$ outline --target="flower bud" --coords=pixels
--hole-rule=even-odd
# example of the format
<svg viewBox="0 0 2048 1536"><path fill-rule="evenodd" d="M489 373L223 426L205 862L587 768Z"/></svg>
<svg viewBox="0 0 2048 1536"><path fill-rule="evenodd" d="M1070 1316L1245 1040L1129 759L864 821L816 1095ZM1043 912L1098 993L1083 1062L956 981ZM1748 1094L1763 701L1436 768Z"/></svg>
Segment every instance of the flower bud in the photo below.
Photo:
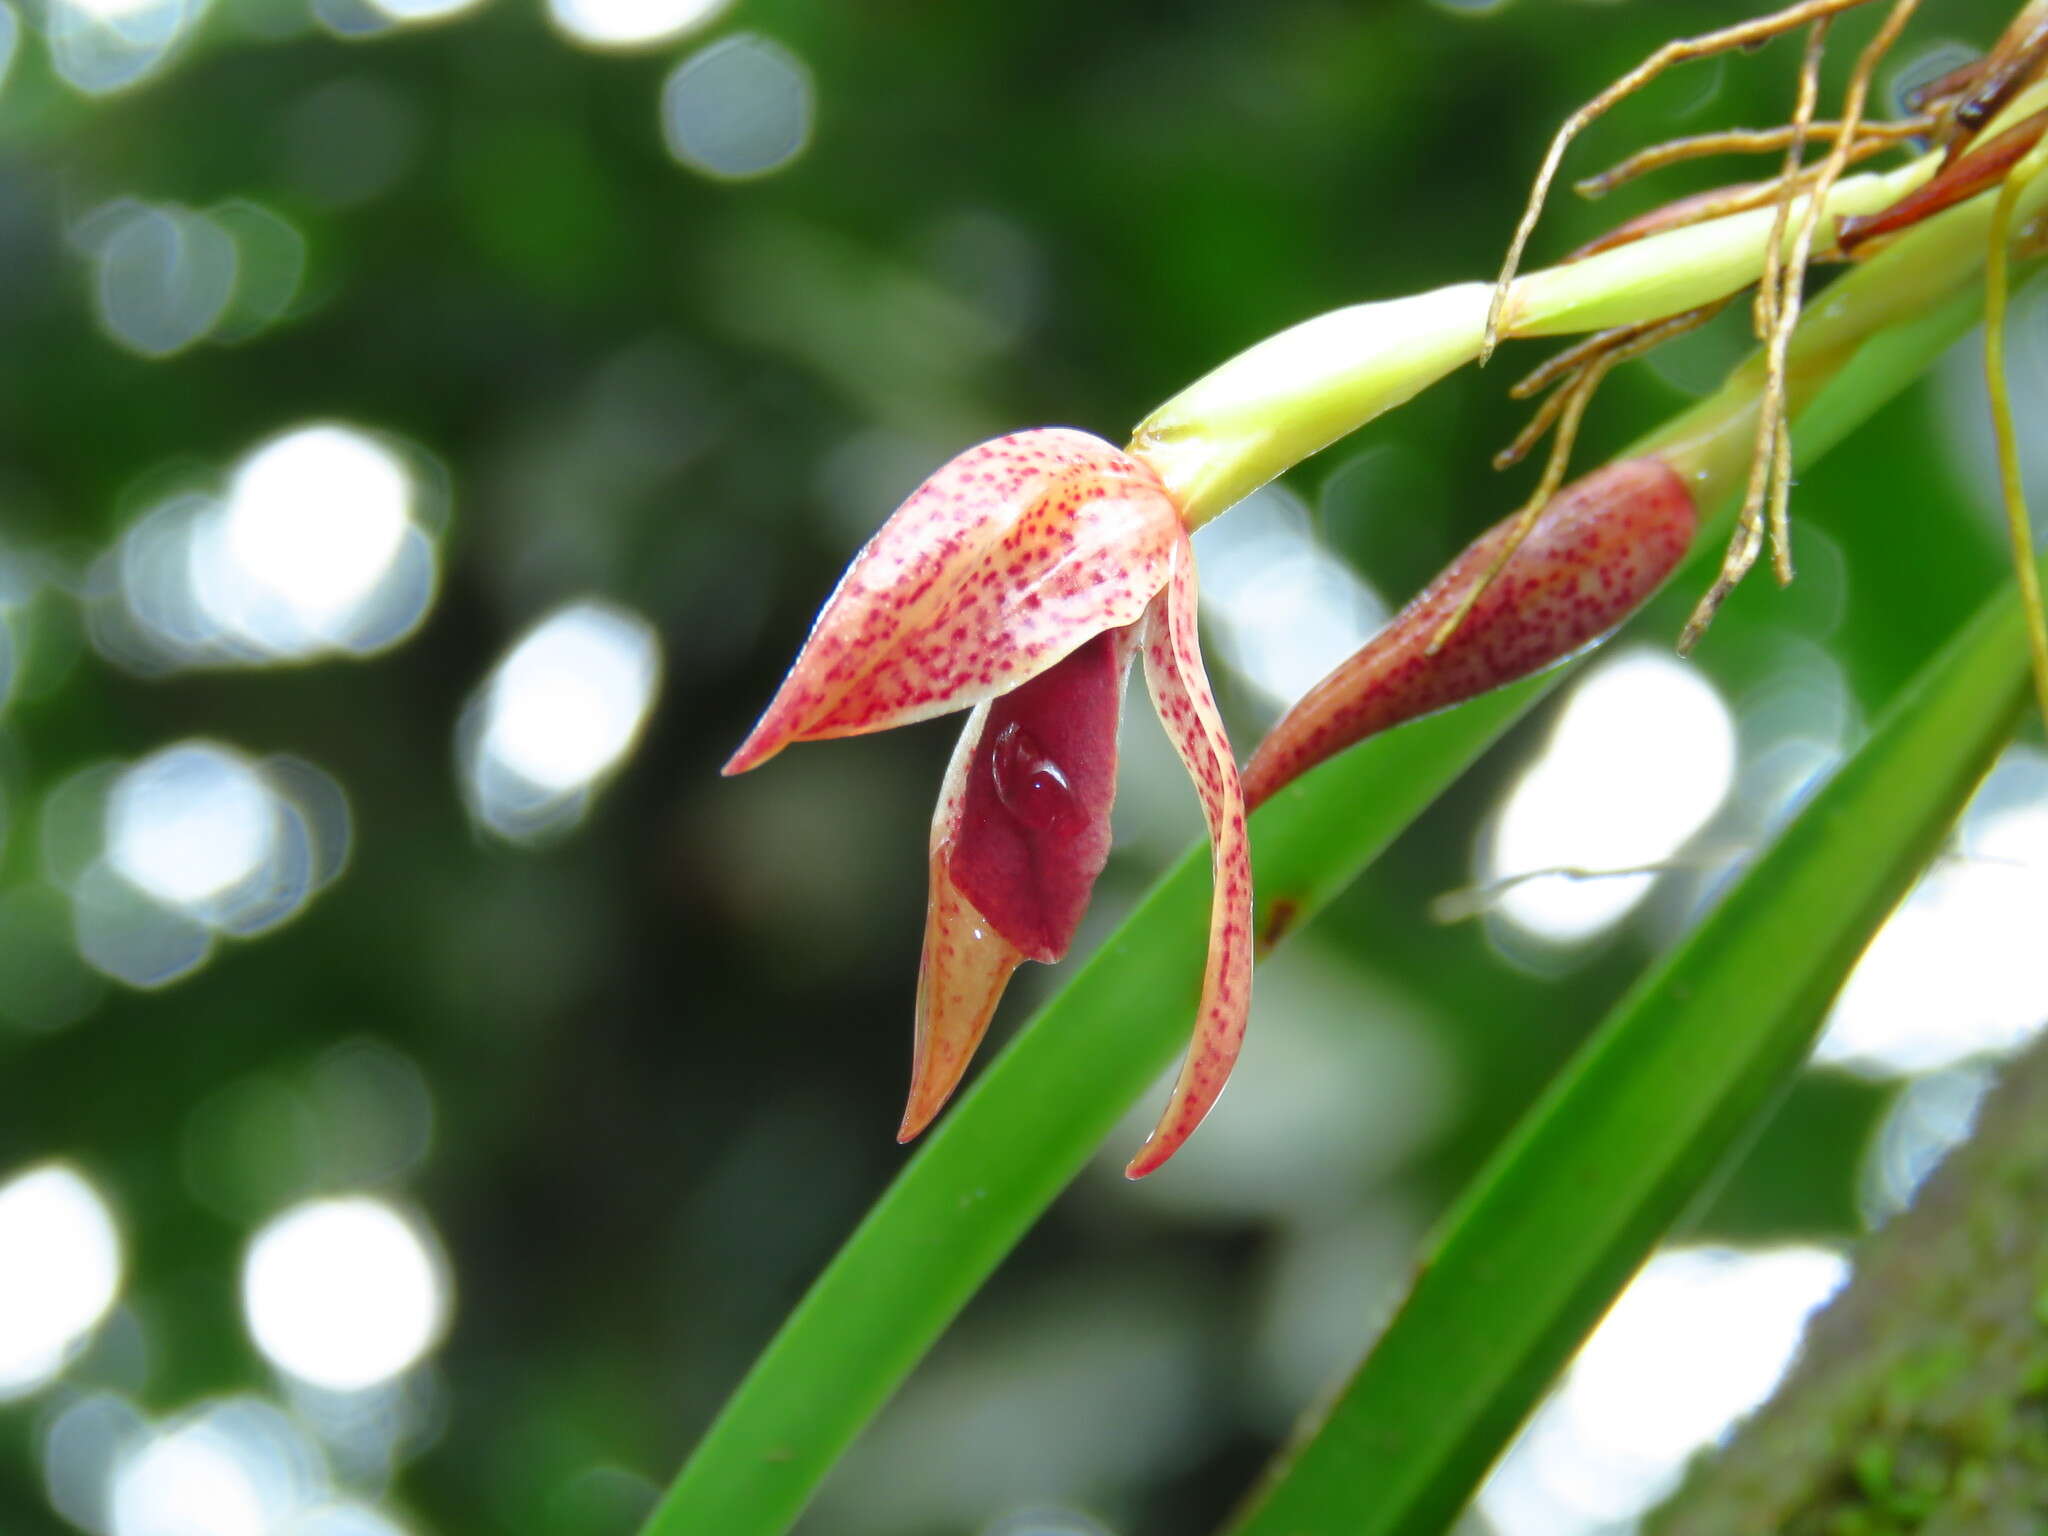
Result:
<svg viewBox="0 0 2048 1536"><path fill-rule="evenodd" d="M1243 775L1247 800L1254 807L1312 767L1354 743L1411 719L1515 681L1567 656L1616 626L1654 593L1684 555L1696 530L1696 507L1684 482L1662 459L1644 458L1609 464L1562 489L1542 511L1522 543L1434 655L1429 648L1443 625L1495 563L1517 520L1511 516L1477 539L1360 651L1336 668L1295 705L1261 744Z"/></svg>

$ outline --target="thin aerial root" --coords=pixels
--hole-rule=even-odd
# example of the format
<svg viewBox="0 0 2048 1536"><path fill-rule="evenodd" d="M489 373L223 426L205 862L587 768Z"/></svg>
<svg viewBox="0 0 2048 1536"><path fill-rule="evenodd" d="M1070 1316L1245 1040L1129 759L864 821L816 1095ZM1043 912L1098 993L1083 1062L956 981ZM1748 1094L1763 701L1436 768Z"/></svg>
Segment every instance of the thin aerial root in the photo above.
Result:
<svg viewBox="0 0 2048 1536"><path fill-rule="evenodd" d="M1768 526L1775 576L1781 586L1790 585L1795 573L1792 555L1789 519L1789 494L1792 483L1791 437L1788 422L1781 411L1772 451L1771 486Z"/></svg>
<svg viewBox="0 0 2048 1536"><path fill-rule="evenodd" d="M1562 349L1532 370L1507 391L1510 399L1530 398L1571 374L1578 372L1587 362L1609 350L1618 343L1643 331L1645 324L1614 327L1593 333Z"/></svg>
<svg viewBox="0 0 2048 1536"><path fill-rule="evenodd" d="M2020 465L2015 427L2005 369L2005 334L2010 288L2008 248L2018 196L2041 169L2042 158L2038 150L2016 167L2001 189L1993 214L1986 272L1985 361L2001 486L2027 627L2036 702L2044 723L2048 725L2048 610L2044 607Z"/></svg>
<svg viewBox="0 0 2048 1536"><path fill-rule="evenodd" d="M1819 70L1830 20L1824 17L1813 22L1802 57L1794 116L1789 126L1785 163L1780 179L1782 188L1765 248L1763 271L1757 286L1753 310L1755 333L1760 340L1772 336L1783 301L1782 283L1783 243L1799 173L1803 167L1808 132L1817 103ZM1838 134L1835 142L1853 141L1853 128L1846 123L1837 126L1851 130L1846 134Z"/></svg>
<svg viewBox="0 0 2048 1536"><path fill-rule="evenodd" d="M1918 5L1918 0L1895 0L1891 10L1860 56L1848 84L1841 119L1845 129L1812 179L1789 257L1785 261L1766 346L1766 368L1751 468L1735 534L1719 574L1686 623L1678 644L1681 655L1692 650L1733 588L1752 567L1760 551L1767 520L1773 541L1774 563L1782 579L1789 579L1791 568L1788 509L1792 465L1788 421L1787 361L1790 340L1800 318L1804 281L1825 199L1846 165L1875 70Z"/></svg>
<svg viewBox="0 0 2048 1536"><path fill-rule="evenodd" d="M1853 113L1844 117L1831 155L1818 172L1790 263L1785 261L1783 245L1793 201L1791 189L1803 165L1808 128L1817 105L1820 69L1830 18L1814 21L1802 58L1792 130L1783 177L1787 190L1776 206L1753 310L1755 334L1769 344L1765 398L1755 452L1759 459L1768 454L1764 481L1769 503L1769 533L1776 575L1782 586L1793 577L1788 507L1791 466L1789 426L1786 419L1785 378L1789 335L1796 324L1816 211L1825 195L1829 167L1846 163L1846 149L1854 143L1856 128ZM1748 521L1750 547L1742 569L1754 558L1755 521Z"/></svg>
<svg viewBox="0 0 2048 1536"><path fill-rule="evenodd" d="M1584 376L1584 369L1568 371L1559 388L1546 397L1514 439L1495 454L1491 462L1495 470L1505 470L1520 462L1558 421L1564 410L1575 397Z"/></svg>
<svg viewBox="0 0 2048 1536"><path fill-rule="evenodd" d="M1790 448L1786 378L1789 341L1800 317L1804 282L1826 198L1847 167L1850 149L1863 116L1873 75L1920 4L1920 0L1895 0L1884 21L1862 51L1848 81L1841 118L1843 132L1831 148L1805 204L1791 255L1786 265L1769 342L1764 416L1770 433L1769 526L1776 571L1782 583L1792 577L1788 512L1792 461ZM1766 442L1760 435L1759 453Z"/></svg>
<svg viewBox="0 0 2048 1536"><path fill-rule="evenodd" d="M1788 194L1784 177L1767 181L1738 184L1688 196L1631 219L1568 253L1559 264L1565 264L1648 237L1772 204ZM1887 144L1862 141L1851 148L1849 160L1853 165L1891 148ZM1824 168L1817 164L1795 178L1790 189L1793 196L1813 186Z"/></svg>
<svg viewBox="0 0 2048 1536"><path fill-rule="evenodd" d="M1594 200L1643 175L1688 160L1722 154L1768 153L1786 149L1799 135L1794 124L1768 129L1737 129L1675 139L1639 151L1605 171L1574 183L1574 190L1582 196ZM1903 120L1865 124L1858 135L1859 146L1871 153L1934 132L1938 125L1932 116L1921 116ZM1810 124L1804 137L1813 142L1828 142L1840 136L1840 123L1818 122Z"/></svg>
<svg viewBox="0 0 2048 1536"><path fill-rule="evenodd" d="M1761 545L1762 519L1747 500L1738 518L1738 526L1724 559L1722 568L1687 620L1676 646L1679 656L1689 655L1712 622L1727 597L1753 564Z"/></svg>
<svg viewBox="0 0 2048 1536"><path fill-rule="evenodd" d="M1559 390L1560 405L1551 452L1536 488L1515 515L1514 527L1486 570L1465 594L1430 639L1425 654L1434 656L1449 640L1521 546L1566 477L1570 456L1585 410L1606 372L1622 359L1620 349L1593 358L1578 375Z"/></svg>
<svg viewBox="0 0 2048 1536"><path fill-rule="evenodd" d="M1676 648L1681 656L1688 655L1711 624L1724 601L1752 567L1761 547L1767 476L1775 462L1775 431L1783 422L1782 408L1774 416L1768 384L1760 407L1758 448L1752 455L1744 500L1737 514L1737 525L1715 580L1693 610L1682 631Z"/></svg>
<svg viewBox="0 0 2048 1536"><path fill-rule="evenodd" d="M1708 870L1739 857L1750 850L1737 847L1702 849L1680 856L1617 867L1593 867L1577 865L1557 865L1528 870L1443 892L1431 900L1426 911L1432 923L1451 925L1477 918L1497 909L1515 889L1538 880L1561 879L1573 882L1590 882L1685 870Z"/></svg>
<svg viewBox="0 0 2048 1536"><path fill-rule="evenodd" d="M1584 410L1609 364L1605 357L1589 365L1585 373L1559 392L1565 402L1559 413L1556 436L1538 487L1517 512L1514 527L1487 569L1463 597L1431 638L1425 653L1433 656L1445 645L1528 536L1548 502L1562 484Z"/></svg>
<svg viewBox="0 0 2048 1536"><path fill-rule="evenodd" d="M1515 439L1493 457L1493 466L1500 470L1521 461L1558 419L1569 404L1589 367L1597 363L1602 371L1645 354L1665 342L1702 326L1721 312L1731 300L1731 296L1661 320L1607 330L1581 340L1540 365L1510 391L1511 397L1523 397L1556 382L1560 386L1542 403Z"/></svg>
<svg viewBox="0 0 2048 1536"><path fill-rule="evenodd" d="M1776 13L1691 38L1672 40L1565 120L1550 143L1521 220L1512 239L1490 304L1478 361L1485 363L1498 343L1510 287L1566 150L1579 133L1612 107L1676 65L1739 48L1756 46L1806 23L1863 5L1869 0L1802 0Z"/></svg>

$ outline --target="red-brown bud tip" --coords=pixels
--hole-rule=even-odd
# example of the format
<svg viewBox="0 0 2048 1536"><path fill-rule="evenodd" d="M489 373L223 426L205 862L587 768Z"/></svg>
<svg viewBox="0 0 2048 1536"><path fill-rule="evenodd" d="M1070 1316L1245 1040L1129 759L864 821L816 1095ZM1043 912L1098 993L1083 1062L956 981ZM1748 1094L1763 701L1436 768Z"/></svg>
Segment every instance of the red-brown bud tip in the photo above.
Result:
<svg viewBox="0 0 2048 1536"><path fill-rule="evenodd" d="M1512 516L1483 534L1361 650L1329 674L1295 705L1261 744L1243 776L1247 800L1253 807L1335 753L1383 730L1517 680L1561 659L1618 625L1657 590L1688 549L1698 521L1692 496L1681 478L1659 458L1643 458L1610 464L1563 488L1540 514L1528 536L1434 655L1429 648L1443 625L1496 560L1516 521Z"/></svg>

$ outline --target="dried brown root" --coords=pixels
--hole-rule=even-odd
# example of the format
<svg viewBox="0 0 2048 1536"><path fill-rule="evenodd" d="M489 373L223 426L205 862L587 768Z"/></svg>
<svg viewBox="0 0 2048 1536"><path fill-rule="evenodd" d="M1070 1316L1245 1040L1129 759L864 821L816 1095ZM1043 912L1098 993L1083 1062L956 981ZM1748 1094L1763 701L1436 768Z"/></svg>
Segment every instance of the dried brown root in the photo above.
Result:
<svg viewBox="0 0 2048 1536"><path fill-rule="evenodd" d="M1811 24L1800 70L1794 115L1790 124L1785 158L1771 231L1765 247L1763 271L1757 286L1753 309L1755 335L1767 340L1775 327L1783 296L1783 240L1795 194L1792 186L1803 167L1808 132L1817 105L1819 70L1831 18L1823 17ZM1854 143L1854 124L1843 122L1835 144ZM1819 196L1819 177L1815 177L1815 197Z"/></svg>
<svg viewBox="0 0 2048 1536"><path fill-rule="evenodd" d="M1721 154L1768 153L1787 149L1797 140L1828 143L1842 136L1840 122L1813 122L1802 132L1792 123L1769 129L1738 129L1674 139L1639 151L1599 174L1575 182L1574 191L1587 198L1597 198L1645 174L1689 160ZM1852 154L1860 158L1934 132L1939 123L1932 115L1862 125Z"/></svg>
<svg viewBox="0 0 2048 1536"><path fill-rule="evenodd" d="M1782 177L1718 188L1681 198L1623 223L1568 253L1559 264L1565 264L1654 235L1774 204L1811 188L1821 176L1824 166L1818 163L1789 178ZM1859 163L1893 148L1891 142L1865 140L1860 140L1849 150L1849 164Z"/></svg>
<svg viewBox="0 0 2048 1536"><path fill-rule="evenodd" d="M1801 313L1804 283L1824 202L1848 163L1848 152L1863 114L1872 76L1919 5L1919 0L1894 0L1886 18L1859 56L1847 85L1841 120L1844 126L1807 193L1791 251L1777 274L1767 270L1766 279L1776 278L1776 299L1759 299L1760 318L1769 302L1765 384L1759 409L1757 438L1745 496L1721 571L1688 620L1678 644L1682 655L1695 645L1730 592L1754 564L1768 523L1779 580L1789 581L1792 574L1788 514L1791 462L1786 383L1789 343Z"/></svg>
<svg viewBox="0 0 2048 1536"><path fill-rule="evenodd" d="M1577 135L1604 113L1676 65L1743 48L1752 48L1804 25L1865 4L1870 0L1803 0L1770 15L1697 36L1669 41L1642 63L1571 115L1554 136L1538 173L1525 211L1512 240L1489 307L1479 360L1485 362L1498 343L1507 298L1520 261L1566 151ZM1838 149L1855 139L1853 124L1838 142Z"/></svg>
<svg viewBox="0 0 2048 1536"><path fill-rule="evenodd" d="M1560 351L1518 382L1509 391L1510 398L1527 398L1556 383L1563 385L1547 397L1515 439L1494 456L1493 466L1503 470L1522 460L1558 419L1589 366L1598 360L1603 371L1643 355L1665 342L1707 324L1732 301L1732 296L1665 319L1598 332Z"/></svg>
<svg viewBox="0 0 2048 1536"><path fill-rule="evenodd" d="M1726 299L1654 323L1602 333L1600 348L1583 342L1569 350L1579 354L1580 361L1552 377L1560 380L1556 392L1541 406L1530 424L1495 461L1497 468L1518 461L1554 424L1556 436L1535 490L1514 515L1513 526L1487 567L1432 635L1426 653L1434 656L1451 638L1523 544L1564 481L1585 410L1609 370L1650 351L1667 340L1703 325L1724 307Z"/></svg>

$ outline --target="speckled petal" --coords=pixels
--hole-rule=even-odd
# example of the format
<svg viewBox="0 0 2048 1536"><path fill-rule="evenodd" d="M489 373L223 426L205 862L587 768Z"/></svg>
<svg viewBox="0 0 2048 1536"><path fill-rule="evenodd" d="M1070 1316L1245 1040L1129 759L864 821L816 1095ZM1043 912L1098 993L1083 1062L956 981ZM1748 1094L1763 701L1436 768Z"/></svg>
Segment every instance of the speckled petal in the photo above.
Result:
<svg viewBox="0 0 2048 1536"><path fill-rule="evenodd" d="M988 705L973 711L951 759L932 826L927 917L918 985L911 1085L897 1140L904 1143L916 1137L936 1116L959 1083L992 1018L1008 980L1025 956L993 929L954 884L947 869L947 854L961 821L968 773L989 717Z"/></svg>
<svg viewBox="0 0 2048 1536"><path fill-rule="evenodd" d="M1472 585L1491 566L1512 528L1512 517L1483 534L1360 651L1329 674L1292 708L1255 752L1243 776L1248 803L1254 808L1310 768L1366 737L1518 679L1567 656L1621 622L1655 592L1689 548L1697 524L1692 496L1678 475L1660 459L1644 458L1607 465L1558 492L1528 536L1441 649L1430 656L1428 645Z"/></svg>
<svg viewBox="0 0 2048 1536"><path fill-rule="evenodd" d="M860 553L819 616L805 647L757 726L724 768L729 775L756 766L791 742L863 734L944 714L1002 694L1047 669L1094 634L1134 623L1166 581L1170 550L1184 536L1178 512L1151 469L1105 441L1071 429L1045 428L996 439L951 460L915 491Z"/></svg>
<svg viewBox="0 0 2048 1536"><path fill-rule="evenodd" d="M1191 1045L1163 1116L1125 1172L1134 1179L1153 1172L1179 1149L1217 1100L1239 1052L1248 1015L1251 987L1252 878L1243 794L1235 761L1201 661L1196 620L1196 578L1191 549L1184 541L1178 546L1170 583L1148 613L1144 636L1145 675L1157 711L1195 785L1211 835L1213 891L1208 953L1198 1017Z"/></svg>

